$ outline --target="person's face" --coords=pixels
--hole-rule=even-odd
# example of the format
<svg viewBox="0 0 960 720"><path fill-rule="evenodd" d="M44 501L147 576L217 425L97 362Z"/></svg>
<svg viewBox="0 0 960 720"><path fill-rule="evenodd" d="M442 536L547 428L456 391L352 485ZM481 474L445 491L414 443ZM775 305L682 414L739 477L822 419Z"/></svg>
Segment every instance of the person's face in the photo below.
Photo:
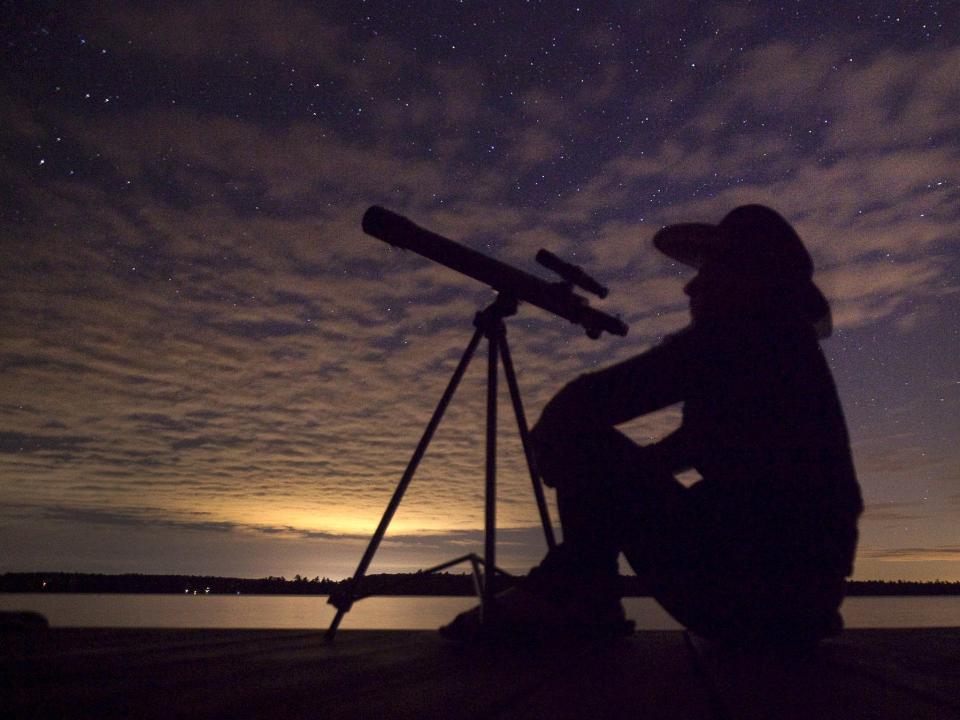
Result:
<svg viewBox="0 0 960 720"><path fill-rule="evenodd" d="M684 288L684 292L689 298L691 316L694 322L709 317L719 317L739 311L752 300L750 290L743 282L738 282L722 271L715 271L706 265Z"/></svg>
<svg viewBox="0 0 960 720"><path fill-rule="evenodd" d="M689 298L691 318L696 321L709 314L709 310L716 298L716 282L709 273L705 273L701 271L685 285L684 292Z"/></svg>

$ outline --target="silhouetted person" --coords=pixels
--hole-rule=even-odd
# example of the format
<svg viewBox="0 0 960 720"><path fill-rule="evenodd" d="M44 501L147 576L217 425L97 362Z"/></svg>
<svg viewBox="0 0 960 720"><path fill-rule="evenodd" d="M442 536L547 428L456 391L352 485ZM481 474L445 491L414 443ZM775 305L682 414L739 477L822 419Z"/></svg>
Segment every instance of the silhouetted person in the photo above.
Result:
<svg viewBox="0 0 960 720"><path fill-rule="evenodd" d="M844 578L851 573L862 502L851 459L848 436L834 383L817 339L831 331L829 304L814 284L812 260L792 227L772 209L750 204L731 211L718 225L682 224L664 227L653 239L661 252L700 271L687 285L692 323L646 353L600 371L582 375L562 389L547 405L531 434L544 483L556 489L564 539L519 587L499 597L495 629L507 632L545 634L571 629L595 635L628 631L620 601L617 559L620 551L663 607L681 623L702 635L737 641L808 641L839 632ZM640 447L614 428L619 424L682 401L682 426L658 443ZM441 630L447 637L468 638L478 631L478 612L471 610ZM687 489L673 475L694 467L703 478Z"/></svg>

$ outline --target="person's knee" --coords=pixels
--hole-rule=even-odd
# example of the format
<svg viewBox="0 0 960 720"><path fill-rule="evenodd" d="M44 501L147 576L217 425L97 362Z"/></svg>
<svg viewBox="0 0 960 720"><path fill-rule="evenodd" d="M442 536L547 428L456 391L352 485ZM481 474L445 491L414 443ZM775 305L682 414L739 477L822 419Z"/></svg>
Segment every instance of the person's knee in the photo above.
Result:
<svg viewBox="0 0 960 720"><path fill-rule="evenodd" d="M540 435L534 438L533 449L536 466L545 484L551 487L571 486L579 483L581 478L594 465L595 455L588 437L573 437L559 432L548 435Z"/></svg>
<svg viewBox="0 0 960 720"><path fill-rule="evenodd" d="M534 438L533 447L537 468L546 485L553 487L580 488L586 491L605 487L608 492L622 485L635 485L637 478L646 474L641 462L641 448L624 434L610 426L599 426L576 434L558 431L548 435L540 434Z"/></svg>

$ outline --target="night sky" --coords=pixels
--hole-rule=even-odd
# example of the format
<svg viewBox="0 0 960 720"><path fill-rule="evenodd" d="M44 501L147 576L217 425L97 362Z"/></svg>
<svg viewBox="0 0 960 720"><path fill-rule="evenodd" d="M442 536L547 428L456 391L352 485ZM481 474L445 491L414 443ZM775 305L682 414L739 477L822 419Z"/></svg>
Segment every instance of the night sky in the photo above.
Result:
<svg viewBox="0 0 960 720"><path fill-rule="evenodd" d="M960 4L953 2L707 2L366 2L4 3L0 101L0 569L343 577L353 570L491 291L464 275L363 234L359 222L368 205L381 204L470 247L547 278L532 258L541 246L583 266L612 289L609 298L590 302L631 325L627 338L588 339L578 327L527 305L508 323L514 361L531 421L554 391L577 374L639 353L689 321L682 287L692 273L655 252L650 241L658 227L677 220L717 221L738 203L766 202L793 222L815 257L817 281L833 304L836 331L823 343L843 399L865 502L856 578L960 580ZM485 361L480 355L461 387L370 571L410 570L481 548ZM544 543L508 403L501 404L500 562L524 570L542 554ZM637 441L652 441L677 425L678 406L625 426Z"/></svg>

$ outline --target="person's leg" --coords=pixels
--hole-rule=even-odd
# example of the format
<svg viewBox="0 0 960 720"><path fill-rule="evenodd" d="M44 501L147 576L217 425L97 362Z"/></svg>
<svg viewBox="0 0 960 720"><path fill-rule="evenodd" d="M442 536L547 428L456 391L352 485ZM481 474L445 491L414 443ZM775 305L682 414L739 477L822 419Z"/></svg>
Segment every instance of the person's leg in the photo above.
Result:
<svg viewBox="0 0 960 720"><path fill-rule="evenodd" d="M520 586L498 596L496 615L500 629L516 634L570 631L614 636L633 630L623 613L617 558L622 549L639 575L643 576L672 564L664 557L684 546L671 538L690 529L686 519L687 491L671 476L643 467L641 449L623 434L606 427L579 439L578 443L557 444L558 453L540 466L547 484L556 488L564 541L548 554ZM480 612L476 609L463 613L441 629L443 636L459 641L472 640L483 631Z"/></svg>
<svg viewBox="0 0 960 720"><path fill-rule="evenodd" d="M617 430L604 427L574 446L566 446L559 461L549 463L552 473L545 481L556 488L564 541L531 572L530 578L549 593L584 596L605 608L614 597L619 602L618 556L621 551L642 583L677 621L702 633L710 634L732 611L721 589L728 579L722 576L723 558L717 556L708 510L700 507L695 494L690 492L671 475L645 464L643 449Z"/></svg>
<svg viewBox="0 0 960 720"><path fill-rule="evenodd" d="M590 579L615 577L617 573L617 558L620 553L617 511L615 487L624 483L631 471L632 459L636 446L628 439L615 431L593 433L578 443L558 446L559 457L551 458L551 471L545 482L555 488L562 531L562 541L532 573L535 579L540 574L573 587Z"/></svg>
<svg viewBox="0 0 960 720"><path fill-rule="evenodd" d="M770 569L766 560L772 538L759 543L754 526L763 508L746 512L738 506L722 510L701 493L688 491L670 475L645 465L643 449L613 428L601 428L575 444L566 444L549 465L551 475L544 480L556 489L564 541L530 573L531 588L548 596L574 599L600 615L619 605L618 555L622 551L635 573L667 612L685 626L702 635L750 642L759 639L814 639L839 628L836 609L842 598L842 576L833 577L819 570L807 572L798 567Z"/></svg>
<svg viewBox="0 0 960 720"><path fill-rule="evenodd" d="M564 541L531 572L531 583L550 593L593 596L602 603L620 594L617 559L620 551L628 551L628 558L638 575L645 575L659 565L668 564L660 555L668 555L677 548L673 539L686 513L686 490L670 475L643 466L641 447L613 428L600 428L574 445L564 445L560 458L552 458L550 477L545 478L547 484L555 487Z"/></svg>

